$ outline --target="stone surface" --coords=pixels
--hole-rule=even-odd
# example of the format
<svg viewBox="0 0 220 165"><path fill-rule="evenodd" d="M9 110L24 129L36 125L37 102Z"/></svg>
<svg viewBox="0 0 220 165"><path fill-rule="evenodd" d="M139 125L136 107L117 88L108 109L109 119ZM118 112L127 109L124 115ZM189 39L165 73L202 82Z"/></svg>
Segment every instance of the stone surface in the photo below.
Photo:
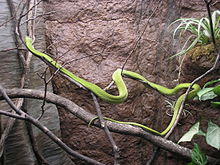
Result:
<svg viewBox="0 0 220 165"><path fill-rule="evenodd" d="M154 1L112 0L97 1L93 0L47 0L44 4L46 12L55 11L56 13L47 17L45 21L48 52L73 73L83 78L104 88L111 82L111 74L118 68L122 67L130 53L131 55L125 66L126 69L137 72L141 74L151 81L170 87L175 86L178 73L178 61L168 58L180 48L178 40L173 40L171 31L168 27L170 23L181 16L185 17L200 16L206 15L205 4L200 0L191 1L159 0ZM129 96L126 102L121 104L116 105L105 103L100 100L101 109L104 115L118 120L138 122L162 131L168 125L170 117L166 115L167 107L165 100L171 100L133 80L125 79L129 92ZM97 128L87 126L87 124L66 112L63 108L59 108L63 140L74 149L105 164L113 164L112 148L103 131ZM126 135L112 134L120 150L120 163L124 165L138 165L145 164L147 160L151 157L153 148L151 144L139 138ZM54 80L54 89L56 93L70 99L80 106L93 113L96 114L93 101L90 94L58 76ZM170 139L176 142L183 134L198 118L193 116L188 115L185 119L181 120L182 125L177 127ZM169 153L162 151L154 164L187 164L179 157ZM75 159L73 160L78 164L87 164ZM115 93L117 89L113 86L110 92ZM196 113L196 110L190 113Z"/></svg>

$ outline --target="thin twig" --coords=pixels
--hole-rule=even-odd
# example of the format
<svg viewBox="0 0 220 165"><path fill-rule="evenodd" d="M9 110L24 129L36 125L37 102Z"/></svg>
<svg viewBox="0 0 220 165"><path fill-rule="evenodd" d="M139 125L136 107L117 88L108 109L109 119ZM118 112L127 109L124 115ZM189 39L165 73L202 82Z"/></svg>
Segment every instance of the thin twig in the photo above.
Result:
<svg viewBox="0 0 220 165"><path fill-rule="evenodd" d="M14 17L13 15L12 17L11 17L7 20L1 24L0 23L0 27L4 26L6 24L15 18Z"/></svg>
<svg viewBox="0 0 220 165"><path fill-rule="evenodd" d="M105 91L111 88L114 83L114 81L111 81L111 83L108 83L110 84L106 86L103 90Z"/></svg>
<svg viewBox="0 0 220 165"><path fill-rule="evenodd" d="M65 74L61 72L60 73L60 69L64 66L63 65L59 68L58 68L54 66L46 60L43 58L36 56L39 58L45 63L49 66L56 71L59 71L56 73L58 73L72 83L76 85L80 88L84 89L84 90L88 91L88 89L87 89L82 85L79 83L75 81L71 78Z"/></svg>
<svg viewBox="0 0 220 165"><path fill-rule="evenodd" d="M40 4L43 0L41 0L39 1L30 7L25 13L20 16L21 18L25 17L28 13L32 11L33 9L34 8Z"/></svg>
<svg viewBox="0 0 220 165"><path fill-rule="evenodd" d="M208 16L210 24L211 34L211 38L214 45L215 50L217 50L216 44L214 31L213 26L213 21L211 16L211 12L210 5L212 2L212 0L206 1L208 0L202 0L205 2L207 11L208 12Z"/></svg>
<svg viewBox="0 0 220 165"><path fill-rule="evenodd" d="M40 17L43 17L47 15L50 15L56 12L57 11L50 11L52 12L48 12L46 13L40 14L32 18L30 18L21 23L20 25L22 25L30 21L32 21Z"/></svg>
<svg viewBox="0 0 220 165"><path fill-rule="evenodd" d="M48 87L48 84L46 78L47 80L46 76L47 72L46 74L47 70L48 67L46 67L46 68L42 74L43 75L39 75L39 77L43 80L44 84L44 97L43 102L41 106L41 113L39 117L36 119L40 120L44 114L45 110L46 100L45 100Z"/></svg>
<svg viewBox="0 0 220 165"><path fill-rule="evenodd" d="M58 73L60 69L58 69L50 76L48 80L47 79L46 74L47 76L47 71L48 67L47 67L40 77L41 78L43 79L44 83L44 97L43 102L41 106L42 113L41 114L38 118L38 120L40 120L44 114L45 110L46 100L46 96L48 89L48 85L54 76Z"/></svg>
<svg viewBox="0 0 220 165"><path fill-rule="evenodd" d="M158 4L160 4L156 7L155 8L152 12L150 16L148 17L146 22L145 25L144 29L141 33L137 38L135 42L134 48L132 49L128 56L125 60L124 64L122 66L122 71L124 69L127 62L131 56L137 48L139 43L147 28L149 24L149 22L151 18L156 12L159 6L163 1L161 0L160 1Z"/></svg>
<svg viewBox="0 0 220 165"><path fill-rule="evenodd" d="M15 47L17 48L11 48L0 50L0 52L6 52L14 50L22 50L22 51L27 49L19 48Z"/></svg>
<svg viewBox="0 0 220 165"><path fill-rule="evenodd" d="M24 117L23 117L14 113L8 112L4 110L0 110L0 114L6 116L18 119L23 120L26 118ZM1 134L1 136L2 136L2 135Z"/></svg>
<svg viewBox="0 0 220 165"><path fill-rule="evenodd" d="M114 165L119 165L119 164L118 160L120 156L119 153L119 149L116 144L111 134L111 133L108 128L106 124L106 122L103 117L100 106L96 97L93 93L92 91L91 94L94 102L97 113L100 123L102 130L103 128L113 148L114 158Z"/></svg>
<svg viewBox="0 0 220 165"><path fill-rule="evenodd" d="M7 20L1 24L0 23L0 27L3 26L9 22L14 20L16 17L16 13L17 13L20 6L23 0L21 0L17 6L16 10L14 7L13 10L14 8L13 13L11 9L12 9L10 5L12 4L13 5L12 1L7 1L7 3L8 3L11 15L11 17Z"/></svg>

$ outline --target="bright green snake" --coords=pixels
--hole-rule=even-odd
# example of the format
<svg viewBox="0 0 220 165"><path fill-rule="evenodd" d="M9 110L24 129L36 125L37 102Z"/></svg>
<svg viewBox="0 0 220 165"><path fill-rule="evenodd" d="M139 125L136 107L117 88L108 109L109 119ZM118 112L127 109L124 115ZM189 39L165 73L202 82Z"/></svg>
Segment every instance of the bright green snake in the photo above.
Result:
<svg viewBox="0 0 220 165"><path fill-rule="evenodd" d="M113 73L112 78L118 89L118 95L112 95L108 93L104 90L102 89L98 86L85 80L78 77L63 67L59 64L53 59L49 56L35 49L32 45L32 39L26 36L25 39L26 46L31 53L47 62L64 74L75 81L76 82L80 84L92 92L100 98L108 102L113 103L121 103L125 101L128 95L127 87L126 86L122 78L122 76L126 76L133 79L139 80L145 84L146 84L155 89L161 93L167 95L172 95L177 93L180 89L187 88L190 86L190 83L182 83L171 89L162 86L151 82L149 81L139 74L131 71L124 70L118 69ZM155 130L144 125L138 123L130 122L125 122L114 120L115 119L106 118L104 119L114 122L124 124L129 124L131 125L140 127L154 133L162 136L166 134L172 127L177 117L179 110L179 109L184 98L184 95L181 95L178 99L175 104L173 115L171 120L169 124L165 130L161 132ZM188 96L187 99L191 99L195 97L197 92L201 89L199 85L198 84L194 84L191 91L190 91Z"/></svg>

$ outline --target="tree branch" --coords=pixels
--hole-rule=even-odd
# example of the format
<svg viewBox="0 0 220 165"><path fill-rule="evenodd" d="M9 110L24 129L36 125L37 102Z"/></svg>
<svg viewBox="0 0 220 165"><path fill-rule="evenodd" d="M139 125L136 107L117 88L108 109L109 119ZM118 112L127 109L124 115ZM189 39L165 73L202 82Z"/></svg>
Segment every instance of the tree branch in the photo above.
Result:
<svg viewBox="0 0 220 165"><path fill-rule="evenodd" d="M186 158L191 159L191 153L193 151L189 149L181 146L172 142L173 141L163 139L163 138L152 134L147 132L141 128L123 124L115 123L110 121L106 121L106 124L111 131L123 134L141 137L146 140L147 140L156 145L166 150L182 156ZM46 101L60 106L63 107L71 113L80 119L88 123L93 119L98 117L86 111L82 108L78 106L71 101L63 97L53 94L54 93L47 92L47 94ZM5 90L9 97L14 98L22 97L23 98L28 98L43 99L44 97L44 91L29 89L7 89ZM212 163L216 161L218 161L214 158L210 157L208 157L208 161ZM100 123L98 122L91 124L98 127L100 127ZM0 100L4 99L2 95L0 93Z"/></svg>
<svg viewBox="0 0 220 165"><path fill-rule="evenodd" d="M34 125L43 132L52 140L61 148L65 151L71 156L76 157L83 160L87 161L89 163L97 165L103 165L103 164L95 160L81 154L73 150L69 147L63 142L52 132L46 127L42 125L39 121L21 110L16 107L13 102L8 96L8 95L5 90L2 86L0 86L0 90L1 96L4 100L5 99L8 104L16 113L22 117L21 119L25 119L24 120L29 122Z"/></svg>
<svg viewBox="0 0 220 165"><path fill-rule="evenodd" d="M104 129L105 132L113 148L114 158L114 165L119 165L119 164L118 160L120 156L119 153L119 149L114 140L112 136L110 131L109 130L107 124L106 126L106 121L105 121L101 111L100 106L97 99L95 95L91 92L92 97L96 108L97 113L100 123L101 128Z"/></svg>

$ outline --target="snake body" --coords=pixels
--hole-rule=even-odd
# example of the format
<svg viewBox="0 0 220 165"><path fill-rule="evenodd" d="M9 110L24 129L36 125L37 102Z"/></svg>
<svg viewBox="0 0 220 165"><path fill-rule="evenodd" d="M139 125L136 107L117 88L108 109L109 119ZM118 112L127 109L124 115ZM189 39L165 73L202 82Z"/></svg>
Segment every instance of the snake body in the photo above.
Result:
<svg viewBox="0 0 220 165"><path fill-rule="evenodd" d="M46 54L43 53L35 49L32 45L32 39L26 35L25 39L25 43L28 50L34 55L40 58L59 70L62 73L92 92L96 95L103 100L104 100L111 103L120 103L124 102L127 98L128 97L128 93L127 88L123 80L122 76L126 76L131 78L134 79L139 80L145 84L153 88L159 92L165 95L171 95L175 94L180 90L184 88L188 88L191 84L189 83L185 83L179 84L173 88L170 89L152 82L144 78L144 77L137 73L130 71L119 69L118 69L113 73L112 78L118 90L118 95L113 95L108 93L104 90L98 86L83 79L78 77L58 63L52 58ZM177 100L174 107L174 110L172 118L168 126L164 131L160 132L141 124L133 122L127 122L119 121L109 118L104 118L107 120L118 123L125 124L129 124L131 125L140 127L154 133L162 136L164 135L170 130L174 123L177 117L179 109L184 98L184 95L181 95ZM190 99L196 96L196 93L200 90L200 86L198 84L194 84L191 91L190 91L187 99Z"/></svg>

